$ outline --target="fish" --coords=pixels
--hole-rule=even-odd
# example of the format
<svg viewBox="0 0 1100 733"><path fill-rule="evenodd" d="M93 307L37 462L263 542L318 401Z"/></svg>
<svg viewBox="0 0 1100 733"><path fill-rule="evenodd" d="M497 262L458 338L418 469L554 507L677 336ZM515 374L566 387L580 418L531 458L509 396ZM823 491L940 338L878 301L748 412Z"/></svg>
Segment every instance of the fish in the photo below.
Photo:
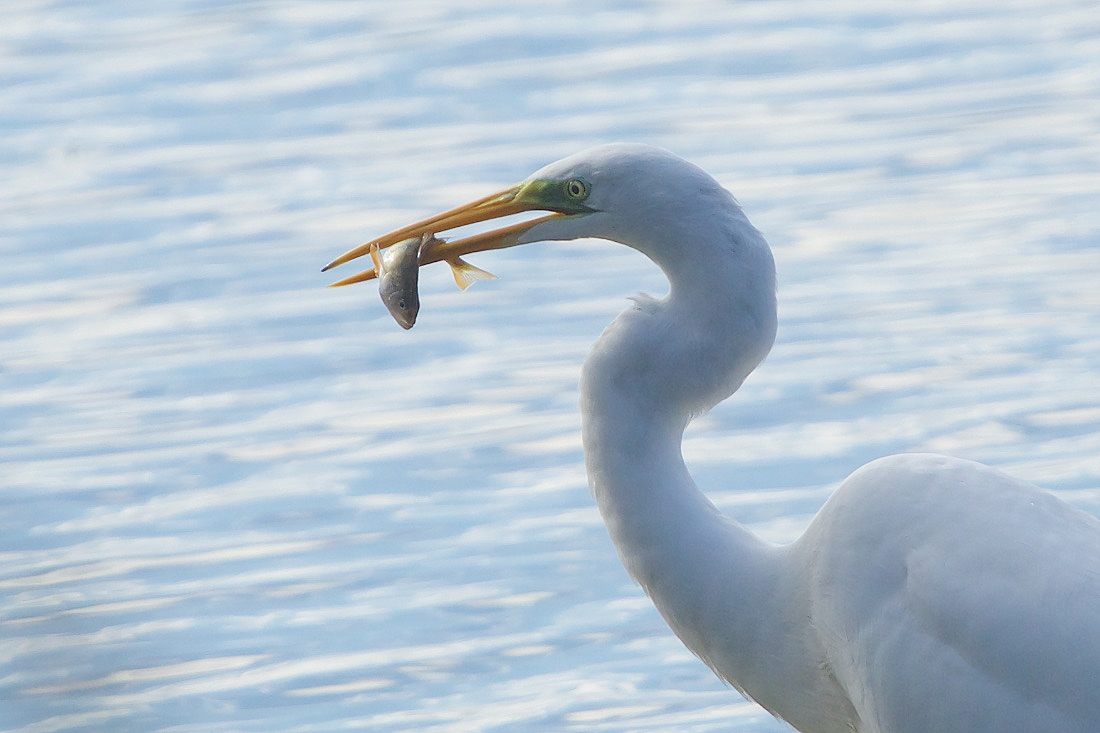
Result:
<svg viewBox="0 0 1100 733"><path fill-rule="evenodd" d="M415 323L419 309L418 279L421 253L429 243L440 243L444 242L429 233L401 241L381 251L376 244L369 251L375 266L374 273L379 282L379 293L382 301L397 323L406 330L411 329ZM456 284L461 290L465 290L478 280L496 279L496 276L467 262L459 256L445 260L450 267Z"/></svg>
<svg viewBox="0 0 1100 733"><path fill-rule="evenodd" d="M395 321L404 329L411 329L415 323L420 306L418 288L421 249L433 236L427 234L400 241L381 252L376 244L368 251L375 266L375 271L379 284L379 293L382 301Z"/></svg>

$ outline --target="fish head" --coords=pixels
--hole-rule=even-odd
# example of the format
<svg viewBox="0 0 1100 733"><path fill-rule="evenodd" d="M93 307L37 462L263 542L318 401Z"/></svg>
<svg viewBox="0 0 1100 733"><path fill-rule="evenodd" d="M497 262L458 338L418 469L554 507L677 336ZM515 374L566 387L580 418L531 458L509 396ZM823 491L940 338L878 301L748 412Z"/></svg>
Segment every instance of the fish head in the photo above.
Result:
<svg viewBox="0 0 1100 733"><path fill-rule="evenodd" d="M385 280L379 289L383 301L395 321L403 328L407 330L412 328L416 320L420 305L416 284L414 282L411 288L401 282L398 278Z"/></svg>

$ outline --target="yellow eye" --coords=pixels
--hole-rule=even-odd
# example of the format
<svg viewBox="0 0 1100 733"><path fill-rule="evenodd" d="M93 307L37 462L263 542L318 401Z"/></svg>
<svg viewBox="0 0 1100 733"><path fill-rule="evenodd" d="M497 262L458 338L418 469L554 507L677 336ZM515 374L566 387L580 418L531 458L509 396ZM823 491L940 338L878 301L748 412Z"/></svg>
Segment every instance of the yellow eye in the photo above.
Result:
<svg viewBox="0 0 1100 733"><path fill-rule="evenodd" d="M564 187L565 192L568 197L576 201L582 201L587 198L589 191L588 186L583 180L574 178L565 182Z"/></svg>

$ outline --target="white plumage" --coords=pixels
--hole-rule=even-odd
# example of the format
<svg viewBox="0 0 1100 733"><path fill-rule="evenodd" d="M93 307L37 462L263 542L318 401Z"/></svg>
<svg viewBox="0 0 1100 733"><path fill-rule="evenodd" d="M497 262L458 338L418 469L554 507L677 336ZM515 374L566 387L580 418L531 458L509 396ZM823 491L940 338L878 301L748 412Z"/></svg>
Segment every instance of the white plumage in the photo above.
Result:
<svg viewBox="0 0 1100 733"><path fill-rule="evenodd" d="M879 459L853 473L826 503L799 541L781 548L764 543L715 508L695 486L680 455L682 433L690 419L732 394L772 347L776 328L775 275L771 251L728 192L703 171L663 150L637 145L607 145L549 165L519 185L364 244L386 246L412 234L428 234L525 210L556 211L550 216L437 246L420 257L423 264L475 251L539 241L596 237L624 243L650 257L668 276L671 293L663 300L639 300L615 320L597 341L584 367L581 402L586 462L591 488L622 560L680 638L723 678L803 733L1097 733L1100 729L1100 521L1040 490L980 464L934 455L908 454ZM332 264L363 254L361 246Z"/></svg>

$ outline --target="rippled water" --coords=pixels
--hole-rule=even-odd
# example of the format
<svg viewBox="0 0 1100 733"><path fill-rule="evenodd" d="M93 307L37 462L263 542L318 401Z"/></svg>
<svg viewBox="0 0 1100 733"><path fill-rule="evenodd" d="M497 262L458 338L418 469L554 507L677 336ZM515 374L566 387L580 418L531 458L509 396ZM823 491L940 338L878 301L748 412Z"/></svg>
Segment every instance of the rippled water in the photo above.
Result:
<svg viewBox="0 0 1100 733"><path fill-rule="evenodd" d="M866 460L889 452L932 449L993 463L1100 514L1100 294L1100 20L1091 1L890 4L785 2L513 3L364 2L122 4L9 1L0 28L0 252L0 458L0 731L784 731L684 651L619 565L584 485L575 402L577 375L588 345L635 290L663 291L656 268L624 248L598 242L541 245L475 258L502 278L459 294L439 267L424 271L420 323L408 334L393 324L371 286L328 291L319 265L371 235L510 184L546 162L594 143L628 139L664 145L704 166L730 187L774 245L781 277L779 343L738 395L692 427L684 450L700 483L726 509L776 542L795 538L838 480Z"/></svg>

